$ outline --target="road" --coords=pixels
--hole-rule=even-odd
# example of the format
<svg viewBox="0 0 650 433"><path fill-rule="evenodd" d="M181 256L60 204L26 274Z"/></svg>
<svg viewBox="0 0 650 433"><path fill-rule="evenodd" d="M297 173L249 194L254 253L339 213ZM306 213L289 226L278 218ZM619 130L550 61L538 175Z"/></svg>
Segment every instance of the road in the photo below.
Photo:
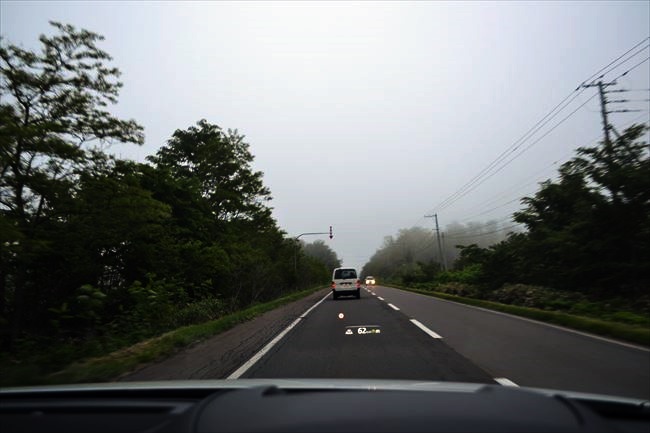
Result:
<svg viewBox="0 0 650 433"><path fill-rule="evenodd" d="M362 299L344 298L335 301L329 296L293 323L291 329L278 336L259 354L232 373L230 377L273 378L349 378L402 379L494 383L599 393L650 399L650 351L644 348L620 343L501 313L493 312L387 287L375 286L370 291L362 290Z"/></svg>

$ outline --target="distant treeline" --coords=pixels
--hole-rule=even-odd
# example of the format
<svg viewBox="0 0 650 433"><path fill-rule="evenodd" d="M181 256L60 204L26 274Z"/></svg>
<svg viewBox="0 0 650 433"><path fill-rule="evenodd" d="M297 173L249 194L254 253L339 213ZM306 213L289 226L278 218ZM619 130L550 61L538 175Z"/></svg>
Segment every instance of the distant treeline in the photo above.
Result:
<svg viewBox="0 0 650 433"><path fill-rule="evenodd" d="M117 102L120 86L119 71L107 64L112 58L96 46L100 35L53 22L57 34L40 38L42 51L32 52L0 40L0 330L4 349L37 337L48 341L100 341L103 335L128 335L129 342L177 326L217 317L226 311L277 297L290 291L328 282L331 264L339 263L335 253L322 243L307 249L280 230L269 207L270 191L263 184L262 173L251 168L253 157L243 135L203 120L186 129L180 129L145 163L117 159L104 151L108 142L144 143L143 128L136 121L117 119L105 107Z"/></svg>
<svg viewBox="0 0 650 433"><path fill-rule="evenodd" d="M477 237L470 236L455 245L459 252L457 259L449 262L451 272L442 272L442 261L436 253L436 244L432 231L419 228L401 230L396 240L390 236L364 267L363 273L407 284L416 283L456 281L474 284L484 290L497 290L505 284L523 283L585 293L598 298L624 297L630 299L646 295L650 284L650 160L648 143L643 141L648 125L632 125L613 141L604 141L594 147L578 148L575 157L560 167L558 181L544 181L535 195L521 199L523 209L513 214L513 220L527 229L508 234L493 223L481 227L484 232L502 238L488 247L477 223L472 231ZM447 239L447 258L450 243Z"/></svg>

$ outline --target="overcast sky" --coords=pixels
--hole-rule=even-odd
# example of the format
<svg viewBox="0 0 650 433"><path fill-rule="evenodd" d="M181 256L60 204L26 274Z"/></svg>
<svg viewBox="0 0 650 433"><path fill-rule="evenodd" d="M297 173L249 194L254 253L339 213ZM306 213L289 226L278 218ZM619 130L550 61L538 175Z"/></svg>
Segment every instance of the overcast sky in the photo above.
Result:
<svg viewBox="0 0 650 433"><path fill-rule="evenodd" d="M313 2L110 2L0 1L0 33L10 41L34 49L39 33L50 33L49 19L98 32L107 38L100 46L111 54L125 84L114 112L125 118L134 118L145 127L146 145L112 147L120 156L141 161L158 150L176 129L186 129L201 118L244 133L273 196L274 216L289 235L334 229L335 238L328 242L348 266L362 267L386 237L414 224L432 228L432 220L422 216L436 210L443 226L453 221L498 219L504 221L518 207L517 198L535 191L537 182L552 176L560 163L570 158L574 148L594 143L602 134L599 102L594 88L584 90L548 125L519 148L520 152L584 102L588 102L556 129L470 193L446 208L439 205L500 155L586 79L650 35L650 2L435 2ZM649 73L647 60L620 80L616 89L642 89L611 95L611 99L636 99L610 109L639 109L643 112L611 114L611 123L620 128L633 121L648 121ZM611 79L648 58L648 48L604 77Z"/></svg>

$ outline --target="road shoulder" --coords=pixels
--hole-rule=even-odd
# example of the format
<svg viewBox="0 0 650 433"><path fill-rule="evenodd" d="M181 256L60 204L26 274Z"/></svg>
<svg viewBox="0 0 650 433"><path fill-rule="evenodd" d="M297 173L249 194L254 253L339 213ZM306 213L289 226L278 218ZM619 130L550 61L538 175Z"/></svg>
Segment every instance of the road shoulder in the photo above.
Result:
<svg viewBox="0 0 650 433"><path fill-rule="evenodd" d="M192 346L162 361L150 364L124 375L117 380L122 381L178 380L219 379L225 378L247 360L276 335L285 328L325 295L328 289L322 289L306 297L265 313L247 322L238 325L224 332Z"/></svg>

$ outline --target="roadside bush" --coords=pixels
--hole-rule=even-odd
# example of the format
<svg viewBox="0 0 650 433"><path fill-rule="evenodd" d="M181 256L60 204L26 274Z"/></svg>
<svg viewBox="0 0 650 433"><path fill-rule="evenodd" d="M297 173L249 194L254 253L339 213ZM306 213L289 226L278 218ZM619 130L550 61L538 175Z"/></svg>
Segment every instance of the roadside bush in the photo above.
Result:
<svg viewBox="0 0 650 433"><path fill-rule="evenodd" d="M440 292L453 295L467 297L481 298L481 294L480 290L477 286L470 284L457 282L453 282L442 283L437 285L434 290Z"/></svg>
<svg viewBox="0 0 650 433"><path fill-rule="evenodd" d="M539 286L535 286L523 284L505 284L501 288L487 292L486 300L509 304L551 310L564 310L577 308L576 312L584 312L591 311L593 305L587 302L583 294L575 292L567 292Z"/></svg>
<svg viewBox="0 0 650 433"><path fill-rule="evenodd" d="M469 265L459 270L442 271L436 276L435 281L441 283L456 282L470 284L478 284L482 275L482 266L479 262L475 264Z"/></svg>
<svg viewBox="0 0 650 433"><path fill-rule="evenodd" d="M173 329L183 326L205 322L219 318L226 312L226 303L219 299L215 298L208 298L200 301L189 304L177 311L173 313L166 327Z"/></svg>
<svg viewBox="0 0 650 433"><path fill-rule="evenodd" d="M619 311L617 312L603 315L603 318L614 321L618 322L627 323L635 325L650 327L650 318L646 315L641 315L626 311Z"/></svg>

